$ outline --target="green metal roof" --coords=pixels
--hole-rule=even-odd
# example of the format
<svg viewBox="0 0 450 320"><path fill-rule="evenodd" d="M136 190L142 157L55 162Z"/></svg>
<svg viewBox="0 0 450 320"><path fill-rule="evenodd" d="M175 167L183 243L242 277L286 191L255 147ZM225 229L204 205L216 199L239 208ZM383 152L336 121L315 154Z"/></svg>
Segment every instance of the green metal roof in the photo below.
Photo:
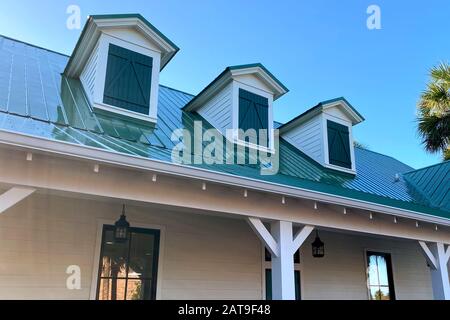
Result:
<svg viewBox="0 0 450 320"><path fill-rule="evenodd" d="M407 185L411 188L411 192L417 193L416 197L422 200L424 204L450 211L450 160L435 165L412 171L404 174L404 177L407 182Z"/></svg>
<svg viewBox="0 0 450 320"><path fill-rule="evenodd" d="M184 128L192 131L194 120L203 121L204 129L211 127L198 113L184 111L183 107L193 99L192 95L160 85L157 126L153 127L105 115L93 113L91 107L87 102L79 80L61 76L69 57L0 36L0 130L4 130L36 136L52 140L69 142L78 145L94 147L113 152L171 162L171 153L175 143L170 140L173 129ZM261 175L259 165L192 165L217 172L331 194L414 211L446 218L450 218L450 212L447 207L437 207L432 202L425 204L402 178L396 183L395 175L411 172L412 168L391 157L355 147L356 176L325 169L300 151L280 138L280 169L277 175ZM448 176L448 166L443 169Z"/></svg>

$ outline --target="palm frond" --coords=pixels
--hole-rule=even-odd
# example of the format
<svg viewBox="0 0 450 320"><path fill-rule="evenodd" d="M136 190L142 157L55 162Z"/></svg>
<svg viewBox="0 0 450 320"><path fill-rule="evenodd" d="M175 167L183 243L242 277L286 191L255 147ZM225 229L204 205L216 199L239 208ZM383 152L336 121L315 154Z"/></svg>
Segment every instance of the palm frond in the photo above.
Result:
<svg viewBox="0 0 450 320"><path fill-rule="evenodd" d="M443 82L450 83L450 67L448 63L446 62L442 62L437 66L436 66L432 68L431 67L430 74L432 78L435 82Z"/></svg>
<svg viewBox="0 0 450 320"><path fill-rule="evenodd" d="M430 74L431 80L426 89L421 95L418 105L418 132L421 137L426 150L430 152L443 152L445 158L450 157L449 145L450 135L450 66L447 62L442 62L430 70Z"/></svg>

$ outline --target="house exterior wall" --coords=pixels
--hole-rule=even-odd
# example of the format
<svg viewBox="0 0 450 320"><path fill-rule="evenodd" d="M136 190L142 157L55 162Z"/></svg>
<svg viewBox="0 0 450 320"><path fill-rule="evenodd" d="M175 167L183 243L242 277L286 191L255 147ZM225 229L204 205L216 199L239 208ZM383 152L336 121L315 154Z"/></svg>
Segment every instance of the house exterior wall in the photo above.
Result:
<svg viewBox="0 0 450 320"><path fill-rule="evenodd" d="M120 214L121 204L42 195L37 194L30 197L0 215L0 299L89 299L91 295L91 286L94 275L95 253L99 221L108 220L114 222ZM130 206L127 210L127 218L131 224L146 224L162 226L163 246L160 251L162 259L159 271L161 279L158 295L162 299L261 299L261 245L247 224L242 220L184 213ZM66 290L66 268L70 265L78 265L81 269L81 290Z"/></svg>
<svg viewBox="0 0 450 320"><path fill-rule="evenodd" d="M324 162L323 132L322 119L321 115L318 115L305 123L287 132L282 136L284 139L303 152L319 163L323 164Z"/></svg>
<svg viewBox="0 0 450 320"><path fill-rule="evenodd" d="M339 233L320 232L320 238L325 244L325 258L318 259L312 257L310 243L314 240L315 234L311 235L302 248L301 252L303 299L368 299L368 293L366 285L366 275L365 271L366 263L365 250L391 253L395 294L397 299L401 300L414 299L433 299L430 271L422 254L418 243L414 241L409 241Z"/></svg>
<svg viewBox="0 0 450 320"><path fill-rule="evenodd" d="M202 106L198 109L198 113L204 118L212 125L224 135L226 134L226 130L232 128L232 115L233 111L232 104L232 83L229 83L223 90Z"/></svg>
<svg viewBox="0 0 450 320"><path fill-rule="evenodd" d="M96 247L100 222L117 220L122 203L77 199L51 195L35 194L0 215L0 299L89 299L95 291ZM263 295L263 254L262 245L246 222L241 219L173 211L152 207L127 206L127 217L131 224L162 226L162 243L159 276L158 299L261 299ZM322 231L320 235L326 246L326 256L322 259L312 259L310 251L311 237L306 241L301 252L302 295L304 299L367 299L364 249L388 251L392 253L394 279L397 299L432 299L430 275L418 245L413 241L396 240ZM78 265L81 269L81 290L66 290L66 268L70 265Z"/></svg>

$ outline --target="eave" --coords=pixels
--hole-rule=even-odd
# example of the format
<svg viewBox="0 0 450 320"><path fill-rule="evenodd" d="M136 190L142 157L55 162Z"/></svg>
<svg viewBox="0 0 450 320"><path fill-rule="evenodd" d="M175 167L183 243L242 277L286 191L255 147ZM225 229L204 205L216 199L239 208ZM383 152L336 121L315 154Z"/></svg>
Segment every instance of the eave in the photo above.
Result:
<svg viewBox="0 0 450 320"><path fill-rule="evenodd" d="M178 176L225 185L272 193L295 198L299 198L375 212L447 226L450 226L449 213L437 209L403 201L372 195L368 197L366 193L355 191L353 197L349 197L347 191L338 192L334 194L315 190L312 182L310 188L297 187L219 172L147 158L108 151L93 147L76 145L71 143L51 140L19 133L0 130L0 144L12 146L28 150L53 154L66 157L75 158L106 164Z"/></svg>

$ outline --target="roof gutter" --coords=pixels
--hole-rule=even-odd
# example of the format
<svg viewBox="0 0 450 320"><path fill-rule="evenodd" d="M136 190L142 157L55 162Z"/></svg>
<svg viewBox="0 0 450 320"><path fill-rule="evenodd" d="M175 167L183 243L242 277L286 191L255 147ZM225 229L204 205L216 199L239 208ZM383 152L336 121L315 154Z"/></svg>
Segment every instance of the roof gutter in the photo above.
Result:
<svg viewBox="0 0 450 320"><path fill-rule="evenodd" d="M68 157L94 161L106 164L155 172L169 175L209 181L216 183L283 195L289 197L300 198L382 213L399 217L418 220L425 222L450 226L450 219L429 214L394 207L346 197L295 187L243 177L239 177L231 174L217 172L205 169L199 168L136 156L132 156L122 153L108 151L97 148L60 141L55 141L40 137L0 129L0 144L12 146L46 153L50 153Z"/></svg>

